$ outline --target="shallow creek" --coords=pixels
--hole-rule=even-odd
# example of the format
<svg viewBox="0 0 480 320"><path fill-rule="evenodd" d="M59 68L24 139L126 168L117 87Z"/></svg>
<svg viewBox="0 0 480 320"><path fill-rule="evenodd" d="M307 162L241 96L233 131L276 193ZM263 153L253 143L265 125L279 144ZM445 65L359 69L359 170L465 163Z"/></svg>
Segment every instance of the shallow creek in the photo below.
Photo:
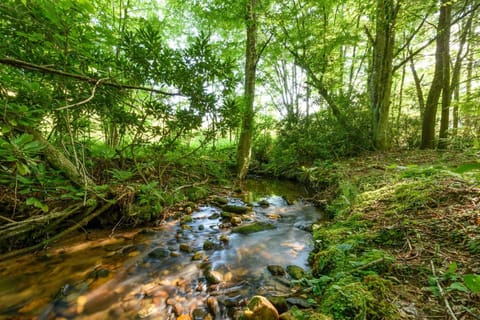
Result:
<svg viewBox="0 0 480 320"><path fill-rule="evenodd" d="M299 200L306 193L297 185L267 180L250 180L246 186L247 191L242 198L227 197L230 205L243 205L247 202L253 204L253 212L242 216L242 224L261 221L271 224L276 228L248 234L232 233L232 229L224 224L220 215L222 210L214 205L203 205L192 213L192 220L181 226L178 220L172 220L152 229L113 232L107 231L90 232L87 240L85 234L70 237L37 255L28 255L0 263L0 319L59 319L183 319L182 315L189 314L194 319L231 319L235 311L243 308L250 297L254 295L294 297L296 292L289 275L273 275L266 268L270 265L288 266L294 265L307 269L307 256L313 245L308 228L321 218L321 213L312 206Z"/></svg>

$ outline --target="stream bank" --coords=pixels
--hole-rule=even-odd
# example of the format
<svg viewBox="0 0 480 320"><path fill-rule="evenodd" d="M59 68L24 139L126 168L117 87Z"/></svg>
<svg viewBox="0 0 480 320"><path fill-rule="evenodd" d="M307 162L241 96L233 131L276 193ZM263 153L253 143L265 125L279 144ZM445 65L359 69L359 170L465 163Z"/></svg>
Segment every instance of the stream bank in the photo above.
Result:
<svg viewBox="0 0 480 320"><path fill-rule="evenodd" d="M315 196L325 204L325 212L334 219L312 226L315 246L309 260L313 277L302 280L304 286L312 289L311 298L319 304L314 311L337 319L480 319L480 165L476 151L471 153L427 151L411 151L399 153L374 153L317 167L308 168L312 185L330 182ZM311 319L313 314L299 310L296 314L297 318Z"/></svg>

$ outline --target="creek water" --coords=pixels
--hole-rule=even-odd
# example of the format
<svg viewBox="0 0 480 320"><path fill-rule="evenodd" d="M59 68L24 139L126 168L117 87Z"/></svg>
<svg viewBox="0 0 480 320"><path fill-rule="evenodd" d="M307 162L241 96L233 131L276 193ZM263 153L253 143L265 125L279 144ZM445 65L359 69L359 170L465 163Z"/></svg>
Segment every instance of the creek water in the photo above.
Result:
<svg viewBox="0 0 480 320"><path fill-rule="evenodd" d="M273 229L247 234L232 233L232 229L222 221L220 208L206 203L192 213L192 220L182 225L176 220L163 223L158 227L146 230L133 230L126 232L95 231L88 234L73 236L36 255L28 255L0 262L0 319L180 319L188 313L192 319L231 319L235 311L244 307L249 298L255 295L291 297L295 294L289 275L271 275L266 266L273 265L286 266L295 265L308 270L307 257L313 246L309 226L322 218L321 213L311 205L299 199L307 194L300 186L283 181L251 180L246 183L247 192L238 197L228 197L229 204L243 206L247 202L253 204L253 211L242 217L242 224L260 221L274 225Z"/></svg>

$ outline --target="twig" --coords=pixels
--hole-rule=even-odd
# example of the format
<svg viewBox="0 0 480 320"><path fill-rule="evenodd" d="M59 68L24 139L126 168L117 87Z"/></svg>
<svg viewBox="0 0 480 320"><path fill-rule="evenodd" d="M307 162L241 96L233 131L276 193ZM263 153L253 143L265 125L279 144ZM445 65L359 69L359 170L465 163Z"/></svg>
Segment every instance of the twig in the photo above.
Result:
<svg viewBox="0 0 480 320"><path fill-rule="evenodd" d="M174 193L186 188L192 187L196 187L197 186L206 184L208 182L209 178L207 177L204 181L198 182L191 184L185 185L178 187L172 191L174 192Z"/></svg>
<svg viewBox="0 0 480 320"><path fill-rule="evenodd" d="M443 289L440 283L437 278L434 264L432 260L430 260L431 265L432 273L435 278L438 290L444 301L445 306L447 310L447 312L454 320L458 320L450 305Z"/></svg>
<svg viewBox="0 0 480 320"><path fill-rule="evenodd" d="M91 92L91 95L86 99L79 102L61 107L56 109L58 111L59 111L82 105L87 103L93 99L95 95L95 92L98 86L101 82L110 79L108 78L103 78L96 81L96 82Z"/></svg>
<svg viewBox="0 0 480 320"><path fill-rule="evenodd" d="M374 260L361 266L360 266L353 270L353 272L354 272L366 269L376 264L383 262L386 259L382 258L381 258Z"/></svg>
<svg viewBox="0 0 480 320"><path fill-rule="evenodd" d="M0 218L11 223L15 223L17 222L9 218L5 217L1 215L0 214Z"/></svg>
<svg viewBox="0 0 480 320"><path fill-rule="evenodd" d="M122 215L122 216L112 229L110 234L109 237L109 238L113 237L114 233L116 229L120 224L124 218L124 215Z"/></svg>

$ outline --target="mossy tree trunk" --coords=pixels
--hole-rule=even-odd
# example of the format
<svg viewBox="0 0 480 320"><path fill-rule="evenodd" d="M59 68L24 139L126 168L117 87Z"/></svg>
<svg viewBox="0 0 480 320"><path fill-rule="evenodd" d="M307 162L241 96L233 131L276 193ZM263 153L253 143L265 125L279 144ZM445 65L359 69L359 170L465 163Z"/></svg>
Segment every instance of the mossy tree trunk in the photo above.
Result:
<svg viewBox="0 0 480 320"><path fill-rule="evenodd" d="M388 137L389 123L388 125L393 69L393 55L395 40L395 26L396 16L399 9L394 0L377 0L376 23L376 29L373 50L372 70L370 76L370 97L371 101L373 142L375 147L379 150L383 150L387 149L389 144Z"/></svg>
<svg viewBox="0 0 480 320"><path fill-rule="evenodd" d="M245 82L243 112L241 132L237 152L237 176L239 180L243 180L247 174L251 159L251 154L254 125L254 107L255 87L256 75L257 55L256 51L257 39L257 22L255 9L256 7L256 0L247 0L246 5L246 33L247 31L246 48L245 77Z"/></svg>
<svg viewBox="0 0 480 320"><path fill-rule="evenodd" d="M440 6L440 12L437 30L434 77L433 78L427 98L422 124L422 132L421 149L433 149L435 146L435 135L436 117L440 96L444 87L445 68L446 58L445 52L447 49L448 43L445 32L447 27L449 9L450 5L448 0L442 0Z"/></svg>

